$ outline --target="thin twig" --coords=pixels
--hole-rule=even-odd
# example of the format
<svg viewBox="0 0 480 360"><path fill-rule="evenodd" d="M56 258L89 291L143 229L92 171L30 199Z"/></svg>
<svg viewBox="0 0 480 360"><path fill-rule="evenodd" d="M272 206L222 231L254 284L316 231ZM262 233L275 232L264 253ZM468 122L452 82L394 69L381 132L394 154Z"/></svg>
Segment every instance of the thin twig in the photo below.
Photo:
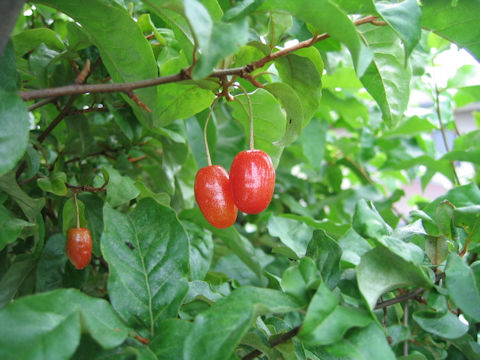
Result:
<svg viewBox="0 0 480 360"><path fill-rule="evenodd" d="M407 329L408 327L409 307L409 304L408 299L405 304L404 313L404 325ZM405 340L403 344L403 354L404 356L408 356L408 340Z"/></svg>
<svg viewBox="0 0 480 360"><path fill-rule="evenodd" d="M378 302L375 307L374 310L380 309L411 299L416 299L426 290L423 288L418 288L416 290L389 300Z"/></svg>
<svg viewBox="0 0 480 360"><path fill-rule="evenodd" d="M98 84L88 84L82 85L74 84L66 86L37 90L19 92L18 95L25 101L42 98L89 93L98 93L127 92L136 89L154 86L191 79L189 72L190 67L186 69L182 69L179 73L166 76L132 82L120 83ZM209 76L220 78L227 76L240 76L252 82L252 78L248 76L253 71L281 57L286 56L297 50L311 46L318 42L329 38L330 34L324 33L298 43L292 46L270 54L254 62L241 67L226 69L218 69L213 71ZM379 26L385 25L385 23L376 21L377 17L373 16L368 16L353 22L357 26L368 23L372 23Z"/></svg>

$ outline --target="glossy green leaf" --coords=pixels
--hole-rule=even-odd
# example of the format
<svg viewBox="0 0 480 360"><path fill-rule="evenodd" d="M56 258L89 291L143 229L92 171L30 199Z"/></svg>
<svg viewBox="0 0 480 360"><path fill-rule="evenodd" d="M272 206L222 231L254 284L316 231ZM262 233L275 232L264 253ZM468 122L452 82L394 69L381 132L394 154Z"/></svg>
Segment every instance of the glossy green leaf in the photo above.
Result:
<svg viewBox="0 0 480 360"><path fill-rule="evenodd" d="M0 97L2 100L0 103L0 127L2 130L0 134L0 177L12 169L22 157L27 148L29 129L29 119L26 107L24 103L16 93L7 92L0 87ZM8 56L8 52L4 55ZM4 60L2 60L1 65Z"/></svg>
<svg viewBox="0 0 480 360"><path fill-rule="evenodd" d="M192 330L184 341L184 360L221 360L230 358L237 344L249 329L256 315L264 315L270 313L284 313L297 309L301 306L291 297L276 290L250 287L241 287L226 298L220 300L209 309L196 317Z"/></svg>
<svg viewBox="0 0 480 360"><path fill-rule="evenodd" d="M212 71L219 61L235 52L238 47L246 43L248 38L248 23L246 19L241 19L230 23L222 22L213 22L207 9L198 0L185 0L184 4L186 17L189 22L200 56L193 70L192 75L194 79L201 79L207 77Z"/></svg>
<svg viewBox="0 0 480 360"><path fill-rule="evenodd" d="M431 280L419 266L405 260L381 245L363 255L360 263L357 267L356 273L359 289L370 308L374 308L378 298L384 293L399 287L406 286L415 286L429 288L432 286Z"/></svg>
<svg viewBox="0 0 480 360"><path fill-rule="evenodd" d="M350 229L338 240L338 244L341 248L342 252L342 256L341 259L355 266L359 264L361 259L362 255L372 249L372 246L362 237L356 232L352 229Z"/></svg>
<svg viewBox="0 0 480 360"><path fill-rule="evenodd" d="M393 29L402 40L405 47L406 58L410 55L420 39L421 31L421 18L422 12L419 3L415 0L406 0L397 3L381 0L375 0L374 3L376 9L381 16Z"/></svg>
<svg viewBox="0 0 480 360"><path fill-rule="evenodd" d="M117 346L123 342L127 336L128 329L119 319L107 301L90 297L74 289L64 289L22 298L0 311L0 321L2 325L0 329L0 355L3 359L36 358L62 359L70 357L78 345L82 329L87 332L104 348L111 348ZM24 346L26 341L30 346Z"/></svg>
<svg viewBox="0 0 480 360"><path fill-rule="evenodd" d="M304 342L311 345L327 345L332 344L342 339L347 330L353 327L363 327L368 325L372 320L368 311L343 306L339 305L339 301L336 295L331 292L323 282L315 294L311 301L303 324L298 336Z"/></svg>
<svg viewBox="0 0 480 360"><path fill-rule="evenodd" d="M211 265L213 256L214 246L210 232L205 232L200 226L188 221L181 221L189 237L189 241L190 245L189 249L190 279L193 280L203 280Z"/></svg>
<svg viewBox="0 0 480 360"><path fill-rule="evenodd" d="M317 273L315 262L310 257L304 257L299 260L299 262L286 269L281 278L281 286L284 291L294 297L303 304L308 304L310 297L311 290L314 290L319 279Z"/></svg>
<svg viewBox="0 0 480 360"><path fill-rule="evenodd" d="M299 97L293 88L285 83L276 83L266 84L265 89L272 93L276 97L279 99L287 114L287 123L284 136L279 140L274 143L274 145L282 146L286 146L295 141L301 133L304 119L303 108L301 101Z"/></svg>
<svg viewBox="0 0 480 360"><path fill-rule="evenodd" d="M34 225L26 221L15 217L2 205L0 205L0 229L3 229L0 233L0 251L7 245L13 242L17 239L24 227Z"/></svg>
<svg viewBox="0 0 480 360"><path fill-rule="evenodd" d="M53 193L53 194L61 196L65 196L68 192L67 188L65 184L66 180L66 176L64 172L59 172L54 174L49 178L41 178L37 180L38 186L44 191Z"/></svg>
<svg viewBox="0 0 480 360"><path fill-rule="evenodd" d="M177 119L185 119L200 112L210 106L214 99L214 93L211 91L203 89L195 85L191 85L179 83L173 83L169 84L165 84L158 88L157 109L154 118L154 125L161 127L163 127L171 123Z"/></svg>
<svg viewBox="0 0 480 360"><path fill-rule="evenodd" d="M19 187L15 179L15 176L12 172L0 177L0 189L10 196L19 205L23 212L30 221L34 221L37 215L45 205L45 199L41 198L36 199L29 196Z"/></svg>
<svg viewBox="0 0 480 360"><path fill-rule="evenodd" d="M145 38L139 26L129 15L125 10L114 2L107 2L99 0L86 0L81 2L56 0L41 0L37 2L54 8L66 14L82 25L93 43L99 50L102 61L112 78L116 82L125 82L153 78L158 75L157 67L151 47ZM135 93L153 112L156 108L157 91L155 86L136 90ZM151 115L141 109L130 98L124 97L134 110L137 117L147 123L151 122Z"/></svg>
<svg viewBox="0 0 480 360"><path fill-rule="evenodd" d="M473 272L465 262L456 253L451 253L447 259L447 265L445 270L446 278L446 284L450 298L464 313L476 321L480 321L480 309L478 305L480 302L480 293Z"/></svg>
<svg viewBox="0 0 480 360"><path fill-rule="evenodd" d="M113 168L109 167L104 169L109 173L109 181L106 187L107 193L107 202L113 207L115 207L128 202L138 196L140 192L134 183L132 179L126 176L122 176L119 171Z"/></svg>
<svg viewBox="0 0 480 360"><path fill-rule="evenodd" d="M353 229L359 234L365 238L375 239L379 239L383 236L391 234L392 230L389 226L378 213L372 204L369 205L365 200L361 199L356 206L355 212L353 216Z"/></svg>
<svg viewBox="0 0 480 360"><path fill-rule="evenodd" d="M188 238L174 211L157 203L152 199L143 199L137 205L134 211L127 216L114 210L107 204L104 209L104 222L105 226L101 242L102 253L109 266L109 293L112 304L116 310L128 324L134 327L148 330L153 337L161 320L175 317L182 300L188 289L187 281L189 252L188 247Z"/></svg>
<svg viewBox="0 0 480 360"><path fill-rule="evenodd" d="M0 280L0 284L2 291L0 294L0 309L4 307L8 304L17 296L18 292L25 280L31 273L33 271L36 264L34 259L30 258L23 259L19 259L11 264L7 271L5 272Z"/></svg>
<svg viewBox="0 0 480 360"><path fill-rule="evenodd" d="M65 49L65 46L56 32L50 29L46 28L38 28L34 29L29 29L17 34L12 36L12 40L16 55L19 57L21 57L27 53L34 50L37 46L43 43L49 48L57 51L61 51Z"/></svg>
<svg viewBox="0 0 480 360"><path fill-rule="evenodd" d="M400 121L396 127L388 131L384 132L383 136L388 136L386 137L401 135L411 135L419 133L424 133L422 132L428 133L438 128L426 118L421 118L417 116L413 116Z"/></svg>
<svg viewBox="0 0 480 360"><path fill-rule="evenodd" d="M263 89L258 89L249 95L252 103L253 110L254 126L255 148L260 149L268 153L271 158L274 165L278 164L283 148L283 147L272 144L281 139L283 135L286 124L285 116L278 101L267 91ZM248 137L249 131L249 124L248 105L244 95L237 95L235 98L239 100L230 103L234 110L233 117L242 124ZM238 103L240 102L243 104L244 108Z"/></svg>
<svg viewBox="0 0 480 360"><path fill-rule="evenodd" d="M66 237L62 234L55 234L48 239L40 257L36 270L36 292L43 292L53 290L62 287L63 278L65 263L67 262L67 258L65 250L66 244Z"/></svg>
<svg viewBox="0 0 480 360"><path fill-rule="evenodd" d="M276 216L271 216L268 221L267 225L269 234L272 236L279 237L282 243L291 249L300 258L306 254L308 244L312 238L313 230L305 224L297 220Z"/></svg>
<svg viewBox="0 0 480 360"><path fill-rule="evenodd" d="M320 272L324 282L329 289L334 289L336 286L340 278L340 260L342 255L342 251L338 243L334 239L329 236L322 230L314 230L312 238L308 246L306 254L315 261Z"/></svg>
<svg viewBox="0 0 480 360"><path fill-rule="evenodd" d="M309 23L320 33L327 32L335 39L345 44L349 50L358 75L361 76L367 68L371 60L372 55L369 49L365 46L352 22L335 2L331 0L310 1L306 0L295 1L267 0L261 7L261 9L278 10L282 9L290 12L299 18Z"/></svg>
<svg viewBox="0 0 480 360"><path fill-rule="evenodd" d="M361 29L362 34L365 38L367 43L374 54L372 62L364 74L360 79L367 90L377 102L382 111L384 120L390 128L399 122L408 104L409 96L409 86L411 75L410 65L405 66L403 62L403 50L400 42L393 31L387 27L377 27L367 25Z"/></svg>
<svg viewBox="0 0 480 360"><path fill-rule="evenodd" d="M177 359L183 359L183 346L185 339L193 326L193 323L184 320L174 319L169 319L160 323L158 332L154 338L150 342L149 347L155 355L154 359L164 360Z"/></svg>
<svg viewBox="0 0 480 360"><path fill-rule="evenodd" d="M319 105L321 96L321 80L323 69L323 62L319 53L315 48L309 48L298 51L293 54L276 60L275 65L283 82L291 86L296 92L302 104L304 118L302 126L305 126L312 118Z"/></svg>
<svg viewBox="0 0 480 360"><path fill-rule="evenodd" d="M449 339L454 339L459 338L466 334L468 330L468 326L460 321L459 318L448 311L443 314L436 312L427 310L414 313L413 318L420 326L424 330L434 335Z"/></svg>
<svg viewBox="0 0 480 360"><path fill-rule="evenodd" d="M199 209L192 210L184 210L180 215L180 219L191 221L202 226L203 228L207 229L222 240L241 260L247 266L256 274L260 277L261 273L261 265L258 258L255 254L255 250L251 243L244 237L240 235L234 227L230 227L225 229L218 229L210 225L204 218Z"/></svg>
<svg viewBox="0 0 480 360"><path fill-rule="evenodd" d="M346 358L354 360L372 359L393 360L396 358L388 343L384 333L380 327L377 324L373 323L365 327L357 329L355 329L348 333L346 337L337 343L327 347L327 351L338 358Z"/></svg>
<svg viewBox="0 0 480 360"><path fill-rule="evenodd" d="M476 14L480 11L480 4L476 1L459 2L457 6L453 3L440 0L431 0L422 4L422 26L433 31L437 34L449 40L454 42L460 47L464 47L474 56L479 60L480 58L480 43L478 40L480 36L480 29L476 26L477 18Z"/></svg>

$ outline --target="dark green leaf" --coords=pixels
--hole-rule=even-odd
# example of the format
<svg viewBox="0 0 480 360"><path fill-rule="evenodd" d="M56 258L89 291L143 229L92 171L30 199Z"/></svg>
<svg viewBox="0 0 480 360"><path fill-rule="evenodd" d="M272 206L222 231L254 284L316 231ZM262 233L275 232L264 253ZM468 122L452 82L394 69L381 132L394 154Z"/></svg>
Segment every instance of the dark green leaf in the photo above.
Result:
<svg viewBox="0 0 480 360"><path fill-rule="evenodd" d="M172 209L160 205L152 199L147 198L140 201L133 212L127 216L113 210L107 203L104 209L104 222L105 226L101 242L102 253L109 265L109 296L114 307L129 325L148 330L152 336L158 328L161 320L175 317L181 302L188 289L187 279L188 273L188 238L183 228Z"/></svg>
<svg viewBox="0 0 480 360"><path fill-rule="evenodd" d="M107 202L113 207L115 207L130 201L135 198L139 195L139 190L135 186L134 182L131 178L126 176L122 176L116 169L110 167L106 168L109 175L109 181L106 187L107 193Z"/></svg>
<svg viewBox="0 0 480 360"><path fill-rule="evenodd" d="M408 104L409 94L409 85L411 76L410 65L405 66L402 61L403 55L403 51L400 42L393 31L387 27L378 27L366 25L361 31L369 46L374 52L373 60L363 76L360 78L365 87L379 105L382 111L384 120L390 128L399 122Z"/></svg>
<svg viewBox="0 0 480 360"><path fill-rule="evenodd" d="M363 327L369 324L372 320L369 313L366 311L339 305L339 301L336 295L331 292L324 283L322 283L311 301L303 324L298 336L303 341L308 344L315 345L325 345L332 344L340 340L347 331L349 329L353 327Z"/></svg>
<svg viewBox="0 0 480 360"><path fill-rule="evenodd" d="M16 261L9 267L8 271L4 274L0 280L0 284L2 291L0 294L0 309L6 306L10 301L14 299L19 289L27 277L33 270L36 264L35 260L28 258L24 259L20 259ZM1 348L0 353L1 355Z"/></svg>
<svg viewBox="0 0 480 360"><path fill-rule="evenodd" d="M314 230L312 239L308 245L306 255L312 258L316 263L324 282L329 289L334 289L336 286L340 278L340 260L342 255L342 251L338 243L324 232L323 230Z"/></svg>
<svg viewBox="0 0 480 360"><path fill-rule="evenodd" d="M65 202L62 213L63 224L62 225L63 234L67 236L69 229L77 227L77 216L75 204L72 197ZM88 227L87 221L85 217L85 206L82 201L78 200L77 199L80 216L80 227Z"/></svg>
<svg viewBox="0 0 480 360"><path fill-rule="evenodd" d="M30 226L34 225L30 223L21 219L15 218L12 215L3 205L0 205L0 229L2 229L0 233L0 251L7 245L13 242L17 239L24 227Z"/></svg>
<svg viewBox="0 0 480 360"><path fill-rule="evenodd" d="M183 359L183 346L185 339L193 326L193 323L184 320L174 319L169 319L160 323L159 327L159 331L149 344L149 347L155 355L155 359L169 360L172 359Z"/></svg>
<svg viewBox="0 0 480 360"><path fill-rule="evenodd" d="M446 277L446 284L450 299L467 315L477 321L480 321L480 309L478 305L480 302L480 294L473 272L465 262L456 253L451 253L448 257L445 271Z"/></svg>
<svg viewBox="0 0 480 360"><path fill-rule="evenodd" d="M422 329L434 335L449 339L455 339L465 335L468 330L468 326L460 321L459 318L448 311L444 314L427 310L414 313L413 316L414 320L419 324Z"/></svg>
<svg viewBox="0 0 480 360"><path fill-rule="evenodd" d="M80 340L81 329L89 333L103 348L111 348L119 345L125 340L128 330L118 318L108 302L102 299L91 298L77 290L69 289L64 289L22 298L0 311L0 321L2 325L0 329L0 355L2 359L34 358L65 359L72 355Z"/></svg>
<svg viewBox="0 0 480 360"><path fill-rule="evenodd" d="M291 249L300 258L306 254L308 244L312 238L313 229L306 225L306 224L296 220L278 216L271 216L268 221L268 231L271 236L279 237L282 243Z"/></svg>
<svg viewBox="0 0 480 360"><path fill-rule="evenodd" d="M355 212L353 216L353 229L359 234L365 238L375 239L379 239L384 236L391 234L392 230L389 226L378 213L371 203L370 207L365 200L361 199L356 206Z"/></svg>
<svg viewBox="0 0 480 360"><path fill-rule="evenodd" d="M36 292L43 292L53 290L62 287L63 278L65 263L67 262L67 258L65 250L66 244L66 237L62 234L55 234L48 239L40 257L36 270Z"/></svg>
<svg viewBox="0 0 480 360"><path fill-rule="evenodd" d="M281 288L287 293L293 296L303 304L308 304L311 295L309 290L315 289L318 280L317 270L314 261L308 257L302 257L298 263L286 269L281 280Z"/></svg>
<svg viewBox="0 0 480 360"><path fill-rule="evenodd" d="M395 254L383 246L378 246L365 254L357 268L357 276L358 286L368 305L372 309L374 308L378 298L384 293L399 287L406 286L415 286L429 288L432 286L432 281L419 266L405 260L401 257Z"/></svg>
<svg viewBox="0 0 480 360"><path fill-rule="evenodd" d="M199 226L189 221L181 221L189 236L189 241L190 245L189 250L190 278L192 280L203 280L210 267L212 261L214 246L211 234Z"/></svg>
<svg viewBox="0 0 480 360"><path fill-rule="evenodd" d="M281 146L286 146L295 141L300 134L302 129L304 120L303 107L300 99L293 88L285 83L272 83L266 85L264 88L270 92L279 99L285 109L287 116L287 123L284 136L273 144Z"/></svg>

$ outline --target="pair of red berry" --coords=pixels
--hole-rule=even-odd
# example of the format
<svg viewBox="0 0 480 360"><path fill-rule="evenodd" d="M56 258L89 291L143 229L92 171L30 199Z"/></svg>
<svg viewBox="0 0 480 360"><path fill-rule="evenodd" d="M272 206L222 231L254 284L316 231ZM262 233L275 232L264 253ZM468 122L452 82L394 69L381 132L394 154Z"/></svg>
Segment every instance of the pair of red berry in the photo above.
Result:
<svg viewBox="0 0 480 360"><path fill-rule="evenodd" d="M223 167L218 165L211 165L200 169L196 175L194 189L196 201L203 215L210 224L218 228L227 228L235 222L238 210L248 214L256 214L264 210L269 204L273 194L275 182L275 171L270 156L261 150L246 150L237 154L232 163L229 175Z"/></svg>

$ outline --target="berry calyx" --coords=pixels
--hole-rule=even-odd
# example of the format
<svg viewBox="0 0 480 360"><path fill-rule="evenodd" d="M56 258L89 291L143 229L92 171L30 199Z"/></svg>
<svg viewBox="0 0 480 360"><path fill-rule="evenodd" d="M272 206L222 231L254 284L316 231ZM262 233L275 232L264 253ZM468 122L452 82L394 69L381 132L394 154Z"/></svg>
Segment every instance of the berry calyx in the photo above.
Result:
<svg viewBox="0 0 480 360"><path fill-rule="evenodd" d="M71 228L68 232L66 247L66 254L68 258L74 266L78 270L85 268L89 263L91 258L92 250L92 242L90 232L88 228Z"/></svg>
<svg viewBox="0 0 480 360"><path fill-rule="evenodd" d="M273 195L275 183L275 170L272 162L268 154L261 150L255 149L243 151L237 154L232 163L230 170L230 182L234 201L239 210L248 214L256 214L266 209L270 203Z"/></svg>
<svg viewBox="0 0 480 360"><path fill-rule="evenodd" d="M220 229L226 228L234 224L236 220L238 210L234 203L228 174L222 166L216 165L210 165L199 170L195 178L194 191L197 203L202 213L208 222L213 226Z"/></svg>

